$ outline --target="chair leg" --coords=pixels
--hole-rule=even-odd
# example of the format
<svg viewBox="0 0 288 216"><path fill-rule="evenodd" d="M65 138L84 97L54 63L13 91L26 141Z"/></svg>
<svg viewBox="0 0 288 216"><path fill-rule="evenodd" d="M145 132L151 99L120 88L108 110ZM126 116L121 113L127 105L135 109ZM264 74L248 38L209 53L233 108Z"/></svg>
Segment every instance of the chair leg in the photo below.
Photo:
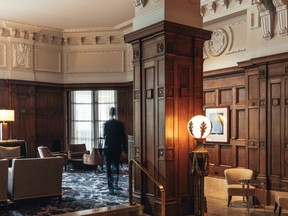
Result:
<svg viewBox="0 0 288 216"><path fill-rule="evenodd" d="M232 201L232 196L228 196L228 202L227 207L231 206L230 205L231 199Z"/></svg>
<svg viewBox="0 0 288 216"><path fill-rule="evenodd" d="M274 204L274 214L276 212L278 205L276 201Z"/></svg>
<svg viewBox="0 0 288 216"><path fill-rule="evenodd" d="M246 196L247 207L249 204L249 196Z"/></svg>
<svg viewBox="0 0 288 216"><path fill-rule="evenodd" d="M282 211L282 207L279 206L278 216L281 216Z"/></svg>

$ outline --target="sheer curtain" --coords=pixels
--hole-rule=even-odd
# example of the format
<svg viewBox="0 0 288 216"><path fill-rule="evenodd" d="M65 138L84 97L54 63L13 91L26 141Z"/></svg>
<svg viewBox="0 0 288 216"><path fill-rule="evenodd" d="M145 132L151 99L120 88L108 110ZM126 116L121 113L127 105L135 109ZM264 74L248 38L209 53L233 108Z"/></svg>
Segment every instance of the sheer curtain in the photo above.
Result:
<svg viewBox="0 0 288 216"><path fill-rule="evenodd" d="M70 122L67 123L70 129L70 135L69 139L71 144L74 143L85 143L87 150L91 150L94 147L100 147L104 144L103 139L103 130L104 124L109 118L109 109L112 107L116 107L117 92L113 90L103 90L99 91L70 91Z"/></svg>
<svg viewBox="0 0 288 216"><path fill-rule="evenodd" d="M70 120L71 118L70 126L71 130L70 135L70 142L71 144L75 143L76 144L85 143L88 150L91 150L92 143L94 142L94 129L93 118L94 120L93 111L93 91L71 91L71 101L71 105Z"/></svg>
<svg viewBox="0 0 288 216"><path fill-rule="evenodd" d="M95 134L97 134L98 139L98 143L94 143L99 147L104 147L104 140L103 136L104 124L110 117L109 115L109 111L111 107L115 107L116 109L117 103L117 98L116 91L111 91L105 90L107 91L102 90L104 91L98 91L97 98L99 100L95 100L96 104L94 106L98 108L98 112L96 113L97 117L95 120L95 125L97 126L96 130L97 130Z"/></svg>

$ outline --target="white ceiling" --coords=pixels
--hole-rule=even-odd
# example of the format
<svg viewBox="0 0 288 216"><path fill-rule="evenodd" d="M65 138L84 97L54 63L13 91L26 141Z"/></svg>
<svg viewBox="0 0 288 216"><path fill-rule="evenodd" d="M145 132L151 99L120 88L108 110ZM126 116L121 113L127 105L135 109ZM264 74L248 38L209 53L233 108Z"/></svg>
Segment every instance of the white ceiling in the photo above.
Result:
<svg viewBox="0 0 288 216"><path fill-rule="evenodd" d="M0 0L0 20L5 20L28 24L45 27L62 29L81 28L113 27L133 18L135 13L134 0Z"/></svg>

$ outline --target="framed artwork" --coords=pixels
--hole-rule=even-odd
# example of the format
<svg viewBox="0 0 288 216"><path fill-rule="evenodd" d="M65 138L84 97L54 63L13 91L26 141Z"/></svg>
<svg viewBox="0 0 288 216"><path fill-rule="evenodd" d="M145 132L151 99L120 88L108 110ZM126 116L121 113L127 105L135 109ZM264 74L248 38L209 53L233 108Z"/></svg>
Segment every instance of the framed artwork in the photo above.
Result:
<svg viewBox="0 0 288 216"><path fill-rule="evenodd" d="M205 110L205 114L207 118L211 121L212 125L212 129L210 135L206 138L206 142L215 142L228 143L229 137L229 107L227 106L225 107L206 107Z"/></svg>

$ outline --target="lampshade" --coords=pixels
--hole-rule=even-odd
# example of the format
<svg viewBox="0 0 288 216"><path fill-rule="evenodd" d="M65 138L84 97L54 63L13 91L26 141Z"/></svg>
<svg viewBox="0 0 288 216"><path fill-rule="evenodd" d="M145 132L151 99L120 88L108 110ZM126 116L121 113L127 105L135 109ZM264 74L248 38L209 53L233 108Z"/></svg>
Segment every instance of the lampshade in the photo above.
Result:
<svg viewBox="0 0 288 216"><path fill-rule="evenodd" d="M14 121L14 110L7 110L3 109L1 110L0 111L0 120L1 122Z"/></svg>
<svg viewBox="0 0 288 216"><path fill-rule="evenodd" d="M191 135L196 139L205 139L210 133L212 129L212 124L210 120L206 117L201 115L197 115L195 116L189 120L187 127L188 130Z"/></svg>

